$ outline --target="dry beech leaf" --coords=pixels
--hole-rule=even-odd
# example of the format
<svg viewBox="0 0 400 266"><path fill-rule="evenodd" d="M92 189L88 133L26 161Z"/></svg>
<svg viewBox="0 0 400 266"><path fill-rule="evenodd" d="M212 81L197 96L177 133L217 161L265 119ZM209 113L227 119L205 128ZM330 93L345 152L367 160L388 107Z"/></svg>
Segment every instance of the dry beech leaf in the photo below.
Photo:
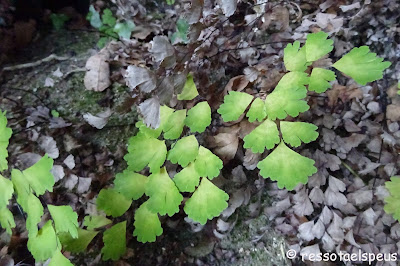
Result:
<svg viewBox="0 0 400 266"><path fill-rule="evenodd" d="M165 65L168 67L172 66L175 62L175 50L173 46L171 44L166 36L155 36L152 41L151 44L151 49L149 50L152 54L156 62L163 62L165 59Z"/></svg>
<svg viewBox="0 0 400 266"><path fill-rule="evenodd" d="M259 153L254 153L250 150L252 149L246 149L245 155L243 158L243 166L248 170L254 170L256 167L261 158L261 154Z"/></svg>
<svg viewBox="0 0 400 266"><path fill-rule="evenodd" d="M228 92L233 90L236 91L240 92L244 90L247 86L249 84L249 80L247 79L245 75L241 75L231 78L225 87L224 91L224 95L227 94L228 94Z"/></svg>
<svg viewBox="0 0 400 266"><path fill-rule="evenodd" d="M51 158L55 159L59 157L59 149L57 148L57 144L53 137L47 136L41 136L38 141L40 146Z"/></svg>
<svg viewBox="0 0 400 266"><path fill-rule="evenodd" d="M225 128L221 129L219 134L211 138L210 139L210 146L214 148L213 152L225 161L228 161L234 158L236 154L238 147L239 141L238 137L238 133L240 128L237 126L231 126L233 127Z"/></svg>
<svg viewBox="0 0 400 266"><path fill-rule="evenodd" d="M111 111L110 108L108 108L103 112L101 112L95 115L93 115L89 113L84 114L83 117L90 125L98 129L102 129L107 124L108 120L111 115Z"/></svg>
<svg viewBox="0 0 400 266"><path fill-rule="evenodd" d="M228 17L232 16L234 14L237 7L237 0L220 0L218 1L225 16Z"/></svg>
<svg viewBox="0 0 400 266"><path fill-rule="evenodd" d="M141 91L145 93L148 93L152 91L156 88L156 78L153 72L152 72L146 68L142 67L132 66L133 65L129 66L128 67L126 71L125 78L128 87L132 90L134 90L137 86L140 91Z"/></svg>
<svg viewBox="0 0 400 266"><path fill-rule="evenodd" d="M138 106L139 111L141 115L142 115L144 120L143 120L146 125L147 126L153 128L158 128L160 124L160 105L159 100L153 97L146 100Z"/></svg>
<svg viewBox="0 0 400 266"><path fill-rule="evenodd" d="M108 87L109 87L111 83L110 78L110 72L109 65L107 61L110 55L108 51L105 47L98 53L92 56L88 59L86 63L86 67L87 71L84 78L84 84L86 89L96 91L104 91Z"/></svg>

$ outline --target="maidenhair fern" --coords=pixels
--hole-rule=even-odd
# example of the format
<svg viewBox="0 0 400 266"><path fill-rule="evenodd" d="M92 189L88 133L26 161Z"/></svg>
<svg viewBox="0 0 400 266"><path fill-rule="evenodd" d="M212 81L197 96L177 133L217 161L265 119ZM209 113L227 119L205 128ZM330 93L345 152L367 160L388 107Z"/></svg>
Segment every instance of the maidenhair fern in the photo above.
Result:
<svg viewBox="0 0 400 266"><path fill-rule="evenodd" d="M97 208L112 217L122 216L129 208L133 200L137 200L145 195L146 199L136 211L134 217L134 228L133 235L141 242L154 242L163 231L159 216L164 215L172 216L182 210L193 220L202 224L219 215L228 205L229 195L209 181L218 176L223 166L221 159L206 148L200 145L196 137L193 133L197 132L202 133L211 124L211 108L206 101L198 103L190 109L175 110L166 106L160 106L160 126L156 129L149 128L141 121L137 123L138 133L129 140L128 151L124 158L128 166L126 170L116 176L113 187L102 189L97 198ZM104 235L104 247L102 251L104 260L111 259L116 260L125 253L121 245L113 248L116 238L106 231ZM193 78L189 75L184 88L179 97L186 100L194 99L198 93ZM107 225L110 221L106 218L97 218L89 216L85 225L93 229L95 225ZM109 230L119 231L119 241L124 243L125 239L126 221L118 224L118 229L114 229L115 225ZM167 159L172 164L179 164L180 170L172 177L164 165ZM183 192L193 193L187 201L183 203ZM193 134L186 134L181 138L186 125Z"/></svg>
<svg viewBox="0 0 400 266"><path fill-rule="evenodd" d="M262 153L266 150L274 150L257 165L261 176L277 181L278 187L292 190L300 183L305 184L310 176L318 171L314 165L314 161L295 152L287 146L298 147L303 143L310 143L318 138L317 127L312 124L301 122L281 121L289 116L296 117L301 113L306 111L310 108L306 101L307 89L319 93L325 92L331 86L330 82L336 79L335 73L328 69L313 67L310 76L305 72L313 62L322 58L333 50L333 41L328 39L328 34L323 32L309 34L304 45L300 48L300 42L296 41L292 44L288 44L284 51L284 65L289 72L284 75L274 90L263 99L251 95L244 92L231 91L225 98L223 103L218 110L225 122L235 121L248 109L246 116L250 122L262 122L254 130L244 137L244 148L250 149L255 153ZM333 67L349 76L362 85L381 78L384 70L390 66L390 62L385 62L374 53L370 53L368 47L363 46L353 49L334 64Z"/></svg>
<svg viewBox="0 0 400 266"><path fill-rule="evenodd" d="M38 227L44 215L44 208L38 197L42 195L47 191L52 191L55 182L53 176L50 172L53 166L53 161L49 156L45 155L34 165L23 171L12 169L11 174L11 180L5 177L0 174L0 224L11 236L13 228L16 226L12 212L6 207L14 194L18 203L26 214L26 228L28 232L28 239L27 246L32 255L37 262L43 262L50 259L49 265L73 265L61 253L62 246L60 242L61 235L65 235L72 239L76 239L79 235L78 220L78 215L74 212L70 206L61 206L47 205L47 207L52 219L48 220L40 229ZM7 148L12 131L7 126L7 120L4 113L0 111L0 172L8 169L7 158Z"/></svg>

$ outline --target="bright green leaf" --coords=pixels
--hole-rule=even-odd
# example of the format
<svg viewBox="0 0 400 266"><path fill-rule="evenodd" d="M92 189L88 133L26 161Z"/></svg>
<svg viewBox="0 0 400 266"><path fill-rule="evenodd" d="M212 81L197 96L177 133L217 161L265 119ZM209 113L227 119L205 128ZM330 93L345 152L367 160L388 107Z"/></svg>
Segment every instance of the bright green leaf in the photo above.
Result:
<svg viewBox="0 0 400 266"><path fill-rule="evenodd" d="M196 86L194 82L193 77L191 74L188 74L187 79L185 83L184 87L181 93L177 95L177 99L180 100L193 100L199 94Z"/></svg>
<svg viewBox="0 0 400 266"><path fill-rule="evenodd" d="M8 153L7 148L9 144L9 138L10 140L12 134L12 130L11 129L6 127L7 126L7 122L6 115L5 117L6 112L1 112L0 110L0 172L4 171L4 170L8 169L8 165L7 161Z"/></svg>
<svg viewBox="0 0 400 266"><path fill-rule="evenodd" d="M15 228L15 222L13 216L13 215L11 212L8 208L4 207L3 209L0 209L0 224L2 228L6 230L6 231L10 236L12 233L12 228Z"/></svg>
<svg viewBox="0 0 400 266"><path fill-rule="evenodd" d="M60 250L57 250L54 254L48 266L73 266L73 264L62 254Z"/></svg>
<svg viewBox="0 0 400 266"><path fill-rule="evenodd" d="M206 127L210 126L211 120L211 109L209 105L206 101L204 101L196 104L195 106L188 110L187 116L184 122L190 129L192 133L197 132L201 133L205 131Z"/></svg>
<svg viewBox="0 0 400 266"><path fill-rule="evenodd" d="M383 71L391 65L391 62L386 61L382 62L384 58L376 57L376 53L370 53L369 46L362 46L357 48L353 48L350 52L345 55L332 66L354 79L358 83L362 85L366 85L366 83L374 81L383 78Z"/></svg>
<svg viewBox="0 0 400 266"><path fill-rule="evenodd" d="M27 214L26 225L26 227L29 233L29 239L32 235L32 237L36 235L38 231L38 224L41 220L41 218L44 214L43 207L40 201L35 195L31 193L28 197L27 200L28 204L24 210Z"/></svg>
<svg viewBox="0 0 400 266"><path fill-rule="evenodd" d="M225 95L224 99L224 103L222 104L221 105L217 111L222 117L225 122L234 121L238 119L244 112L253 99L253 96L243 92L231 91L230 91L228 95Z"/></svg>
<svg viewBox="0 0 400 266"><path fill-rule="evenodd" d="M109 8L105 8L107 9L104 9L102 17L102 23L107 25L111 27L114 27L116 23L116 19L113 15L111 10Z"/></svg>
<svg viewBox="0 0 400 266"><path fill-rule="evenodd" d="M178 140L176 143L168 153L168 157L167 155L168 160L175 164L177 163L183 167L186 167L189 163L194 161L196 158L198 154L199 145L197 140L195 136L191 135Z"/></svg>
<svg viewBox="0 0 400 266"><path fill-rule="evenodd" d="M305 46L306 48L306 57L308 62L315 61L321 58L325 55L329 53L333 50L333 40L327 39L328 38L328 34L322 31L320 31L320 32L308 34Z"/></svg>
<svg viewBox="0 0 400 266"><path fill-rule="evenodd" d="M250 148L253 153L260 153L264 152L265 148L270 149L274 148L276 144L280 142L279 132L276 123L268 119L254 129L251 133L244 137L244 148Z"/></svg>
<svg viewBox="0 0 400 266"><path fill-rule="evenodd" d="M282 135L284 141L293 147L297 147L301 145L301 141L305 143L309 143L317 139L319 133L315 131L319 128L313 124L302 122L293 122L282 121L280 124L280 128Z"/></svg>
<svg viewBox="0 0 400 266"><path fill-rule="evenodd" d="M89 216L85 216L83 224L83 226L86 226L88 230L92 230L95 229L100 228L107 225L112 223L113 222L109 219L103 216L97 215L98 216L91 215L87 215Z"/></svg>
<svg viewBox="0 0 400 266"><path fill-rule="evenodd" d="M135 228L134 233L133 231L133 236L137 236L137 240L142 243L151 242L155 242L157 236L160 236L163 232L159 218L157 213L153 213L147 208L148 204L148 200L140 206L136 211L134 216L135 220L134 224Z"/></svg>
<svg viewBox="0 0 400 266"><path fill-rule="evenodd" d="M10 180L5 178L1 175L0 176L0 210L8 206L8 203L11 198L14 191L13 184Z"/></svg>
<svg viewBox="0 0 400 266"><path fill-rule="evenodd" d="M287 91L274 91L268 95L265 101L266 107L266 111L269 119L274 120L277 118L280 119L285 119L289 114L291 117L295 117L299 115L299 113L307 111L309 107L307 103L304 99L307 93L306 89L300 88L296 89L292 89Z"/></svg>
<svg viewBox="0 0 400 266"><path fill-rule="evenodd" d="M36 163L32 166L22 172L26 180L30 185L35 193L39 196L44 194L46 190L53 192L53 187L55 183L54 178L51 172L50 172L53 166L53 159L46 154Z"/></svg>
<svg viewBox="0 0 400 266"><path fill-rule="evenodd" d="M132 31L134 30L135 26L134 22L130 20L126 20L128 21L121 23L120 22L115 24L115 26L113 30L117 33L120 38L126 39L130 39Z"/></svg>
<svg viewBox="0 0 400 266"><path fill-rule="evenodd" d="M275 150L271 153L263 160L258 163L257 166L260 170L260 175L265 178L271 178L271 180L277 181L278 188L285 188L289 190L293 190L297 185L301 183L303 184L307 183L308 177L317 172L317 170L314 166L314 161L295 152L289 148L282 141Z"/></svg>
<svg viewBox="0 0 400 266"><path fill-rule="evenodd" d="M128 169L135 171L141 171L148 165L150 169L150 172L158 171L165 161L167 153L167 149L164 141L149 137L143 134L139 134L129 139L128 154L126 154L124 158L127 162L128 166Z"/></svg>
<svg viewBox="0 0 400 266"><path fill-rule="evenodd" d="M123 173L118 173L114 181L114 189L129 199L136 200L143 196L148 179L146 176L136 173L128 169L127 169L122 172Z"/></svg>
<svg viewBox="0 0 400 266"><path fill-rule="evenodd" d="M219 157L214 154L208 149L202 146L199 147L199 152L194 164L195 164L195 168L198 174L202 177L209 177L207 178L212 179L217 176L218 176L220 171L223 167L223 163Z"/></svg>
<svg viewBox="0 0 400 266"><path fill-rule="evenodd" d="M194 163L190 163L187 167L183 168L180 172L175 175L173 180L178 188L180 192L194 192L195 188L199 185L200 177L200 176L195 169Z"/></svg>
<svg viewBox="0 0 400 266"><path fill-rule="evenodd" d="M75 253L79 253L85 251L85 250L89 244L98 233L98 231L94 231L86 230L79 228L78 229L78 238L72 238L70 234L68 233L63 233L59 234L59 238L63 248L64 249L70 252Z"/></svg>
<svg viewBox="0 0 400 266"><path fill-rule="evenodd" d="M285 66L288 71L304 71L307 69L306 50L304 45L300 50L300 41L296 41L292 44L288 44L284 50L284 62Z"/></svg>
<svg viewBox="0 0 400 266"><path fill-rule="evenodd" d="M167 139L171 140L179 138L182 133L184 124L184 121L186 117L186 109L182 109L184 110L178 110L171 114L168 119L164 126L163 130L164 132L164 138Z"/></svg>
<svg viewBox="0 0 400 266"><path fill-rule="evenodd" d="M208 219L211 219L219 215L228 205L227 200L229 199L229 195L220 189L207 179L207 178L203 178L199 186L192 196L186 202L184 209L189 218L204 225Z"/></svg>
<svg viewBox="0 0 400 266"><path fill-rule="evenodd" d="M102 259L105 261L111 259L115 261L117 260L126 253L126 220L115 225L109 229L104 232L103 237L104 247L100 250L103 255Z"/></svg>
<svg viewBox="0 0 400 266"><path fill-rule="evenodd" d="M249 122L253 122L257 119L260 123L267 115L265 108L265 102L259 98L255 98L255 99L251 105L249 110L246 115L248 118Z"/></svg>
<svg viewBox="0 0 400 266"><path fill-rule="evenodd" d="M309 87L308 87L310 91L314 91L318 93L320 93L325 92L329 87L330 89L331 85L329 82L335 80L336 76L334 72L326 69L318 68L314 68L311 73Z"/></svg>
<svg viewBox="0 0 400 266"><path fill-rule="evenodd" d="M65 206L61 206L47 205L48 208L54 222L56 231L57 233L66 232L70 233L73 238L77 238L78 236L77 228L79 227L78 221L78 217L77 213L74 212L71 206L67 205Z"/></svg>
<svg viewBox="0 0 400 266"><path fill-rule="evenodd" d="M146 186L145 194L151 198L148 201L147 208L154 213L160 213L161 216L167 214L171 216L178 212L179 212L179 207L183 199L177 188L164 167L158 173L154 173L149 176L149 180Z"/></svg>
<svg viewBox="0 0 400 266"><path fill-rule="evenodd" d="M52 225L52 221L50 219L39 231L36 235L29 236L27 246L34 258L37 262L41 261L45 261L53 256L57 250L61 245L57 237L54 229Z"/></svg>
<svg viewBox="0 0 400 266"><path fill-rule="evenodd" d="M107 215L111 215L113 217L118 217L122 215L129 209L132 202L132 201L121 194L114 189L102 189L99 194L97 198L96 204L98 209L104 211Z"/></svg>

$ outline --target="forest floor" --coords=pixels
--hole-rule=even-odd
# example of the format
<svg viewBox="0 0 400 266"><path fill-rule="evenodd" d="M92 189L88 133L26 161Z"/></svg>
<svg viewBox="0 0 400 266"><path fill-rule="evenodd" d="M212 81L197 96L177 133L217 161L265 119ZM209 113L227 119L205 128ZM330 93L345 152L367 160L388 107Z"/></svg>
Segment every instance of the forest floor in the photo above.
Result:
<svg viewBox="0 0 400 266"><path fill-rule="evenodd" d="M320 135L317 141L303 147L302 153L315 160L319 172L309 178L308 184L298 186L294 191L280 190L273 181L263 179L248 168L228 163L228 168L216 182L222 184L230 197L229 206L232 212L227 219L217 218L202 227L184 220L183 213L163 218L164 232L155 243L140 244L131 234L127 239L127 254L117 263L102 262L100 251L102 242L99 236L89 245L87 253L78 255L70 254L69 259L76 265L275 265L303 264L299 258L292 261L286 258L286 252L291 248L299 254L346 251L354 253L360 250L364 252L400 253L400 224L383 211L384 199L388 194L384 183L397 174L400 164L398 158L400 150L400 97L397 93L397 83L400 76L400 13L400 2L386 0L379 3L341 1L341 5L323 1L300 5L303 13L299 19L280 31L278 35L289 39L314 27L333 32L331 36L335 42L334 58L338 58L354 47L365 45L392 64L382 80L361 87L347 78L340 77L331 90L318 96L308 97L313 107L300 118L318 125ZM116 80L103 92L88 90L84 86L85 66L88 59L100 51L96 46L100 34L92 31L61 30L44 34L21 51L8 66L38 61L53 54L63 58L40 63L36 66L2 72L0 88L0 110L5 110L13 134L9 148L9 165L23 170L32 165L45 153L50 154L55 161L53 172L57 180L53 193L46 193L43 198L47 204L67 204L72 206L82 220L85 215L97 213L94 202L100 190L112 182L116 174L125 168L124 156L128 139L136 133L135 124L139 118L134 106L130 105L131 91L122 81ZM16 233L11 237L2 230L0 236L0 257L12 257L17 265L34 265L34 261L26 247L27 235L22 214L15 205L13 211L17 224ZM91 126L83 116L103 112L109 108L110 112L105 126L101 130ZM284 46L270 46L280 57ZM277 21L283 24L290 21L281 16ZM223 86L234 76L227 73ZM118 72L121 66L114 66L110 72ZM138 207L138 203L133 203L131 211ZM282 65L276 65L278 71L282 71ZM397 265L390 263L378 265ZM346 6L348 10L339 7Z"/></svg>

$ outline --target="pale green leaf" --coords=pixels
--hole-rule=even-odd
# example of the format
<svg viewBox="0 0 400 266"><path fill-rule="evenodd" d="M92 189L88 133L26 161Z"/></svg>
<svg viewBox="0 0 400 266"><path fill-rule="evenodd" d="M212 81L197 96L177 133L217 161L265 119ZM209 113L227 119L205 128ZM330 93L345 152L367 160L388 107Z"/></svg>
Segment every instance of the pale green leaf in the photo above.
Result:
<svg viewBox="0 0 400 266"><path fill-rule="evenodd" d="M312 71L310 78L309 87L308 87L310 91L314 91L318 93L320 93L325 92L329 87L330 89L331 85L329 82L335 80L336 76L334 72L326 69L318 68L314 68Z"/></svg>
<svg viewBox="0 0 400 266"><path fill-rule="evenodd" d="M184 121L186 117L186 109L182 109L184 110L178 110L174 112L174 113L170 115L163 129L164 133L164 138L166 139L170 139L170 140L179 138L182 133L184 124Z"/></svg>
<svg viewBox="0 0 400 266"><path fill-rule="evenodd" d="M160 126L156 129L151 128L146 126L143 122L144 121L139 121L135 123L135 126L140 130L138 131L144 134L149 137L156 138L158 138L160 135L162 131L162 127Z"/></svg>
<svg viewBox="0 0 400 266"><path fill-rule="evenodd" d="M202 177L209 177L207 178L212 179L217 176L218 176L220 171L223 167L223 163L221 159L210 151L210 150L202 146L200 146L198 156L196 157L195 164L194 162L196 172Z"/></svg>
<svg viewBox="0 0 400 266"><path fill-rule="evenodd" d="M400 177L398 176L394 176L390 178L391 181L389 181L385 182L386 189L389 191L390 195L388 196L384 199L385 203L384 209L386 213L391 214L396 221L400 221Z"/></svg>
<svg viewBox="0 0 400 266"><path fill-rule="evenodd" d="M136 200L143 196L145 190L145 186L148 180L146 176L136 173L128 169L127 169L122 172L123 173L118 173L114 181L114 189L129 199Z"/></svg>
<svg viewBox="0 0 400 266"><path fill-rule="evenodd" d="M188 74L187 79L185 83L184 87L181 93L177 95L177 99L180 100L192 100L199 94L196 86L194 82L193 77L191 74Z"/></svg>
<svg viewBox="0 0 400 266"><path fill-rule="evenodd" d="M310 143L318 138L318 132L315 131L319 128L313 124L302 122L293 122L282 121L280 124L280 128L282 135L282 137L285 142L293 147L297 147L301 145L301 141L305 143Z"/></svg>
<svg viewBox="0 0 400 266"><path fill-rule="evenodd" d="M269 119L274 120L277 118L280 119L285 119L289 114L291 117L295 117L299 115L299 113L307 111L309 107L307 103L304 99L306 96L308 90L301 88L296 89L292 89L287 91L274 91L268 95L265 101L266 107L266 111Z"/></svg>
<svg viewBox="0 0 400 266"><path fill-rule="evenodd" d="M7 179L1 175L0 176L0 210L8 206L9 201L12 197L14 191L13 184L9 179Z"/></svg>
<svg viewBox="0 0 400 266"><path fill-rule="evenodd" d="M9 144L9 138L10 140L12 134L12 130L11 129L7 127L7 123L6 112L1 112L1 109L0 111L0 172L4 171L4 170L8 169L8 165L7 161L8 153L7 148Z"/></svg>
<svg viewBox="0 0 400 266"><path fill-rule="evenodd" d="M320 31L320 32L308 34L305 46L306 48L306 58L308 62L315 61L321 58L325 55L329 53L333 50L333 40L327 39L328 38L328 34L322 31Z"/></svg>
<svg viewBox="0 0 400 266"><path fill-rule="evenodd" d="M317 170L314 166L314 161L295 152L289 148L282 141L275 150L271 153L263 160L258 163L257 166L260 170L260 175L265 178L271 178L271 180L277 181L278 188L285 188L289 190L293 190L297 185L301 183L303 184L307 183L308 177L317 172Z"/></svg>
<svg viewBox="0 0 400 266"><path fill-rule="evenodd" d="M130 39L132 31L134 30L135 26L134 22L130 20L128 20L124 22L123 23L119 22L115 24L113 31L118 34L119 38L126 39Z"/></svg>
<svg viewBox="0 0 400 266"><path fill-rule="evenodd" d="M260 123L263 119L265 119L267 115L265 108L265 102L259 98L255 98L255 99L251 105L249 110L246 115L248 118L249 122L253 122L257 119Z"/></svg>
<svg viewBox="0 0 400 266"><path fill-rule="evenodd" d="M145 191L146 195L150 197L148 201L147 208L154 213L159 213L162 215L168 214L170 216L174 215L175 213L179 212L179 207L183 199L183 198L175 184L169 176L164 166L158 173L154 173L149 176L149 180L146 185L146 189Z"/></svg>
<svg viewBox="0 0 400 266"><path fill-rule="evenodd" d="M227 208L228 205L227 200L229 199L229 195L220 189L207 179L207 178L203 178L199 186L192 196L186 202L184 209L189 218L204 225L207 221L215 217L220 215L223 210Z"/></svg>
<svg viewBox="0 0 400 266"><path fill-rule="evenodd" d="M109 229L104 232L103 237L104 247L100 250L103 255L102 259L105 261L111 259L115 261L117 260L126 253L126 220L113 226Z"/></svg>
<svg viewBox="0 0 400 266"><path fill-rule="evenodd" d="M71 206L67 205L65 206L61 206L47 205L48 208L54 222L56 231L57 233L66 232L70 233L73 238L77 238L78 236L77 228L79 227L78 221L78 217L77 213L74 212Z"/></svg>
<svg viewBox="0 0 400 266"><path fill-rule="evenodd" d="M204 101L196 104L195 106L188 110L187 116L185 120L185 125L189 127L192 133L197 132L201 133L205 131L206 128L210 125L211 121L211 109L209 105L206 101Z"/></svg>
<svg viewBox="0 0 400 266"><path fill-rule="evenodd" d="M300 50L300 41L296 41L292 44L288 44L284 50L284 62L285 66L288 71L304 71L307 69L306 50L304 45Z"/></svg>
<svg viewBox="0 0 400 266"><path fill-rule="evenodd" d="M73 264L62 254L60 250L57 250L54 254L48 266L73 266Z"/></svg>
<svg viewBox="0 0 400 266"><path fill-rule="evenodd" d="M374 81L383 78L383 71L391 65L391 62L387 61L383 62L383 58L376 57L376 53L370 53L369 46L362 46L357 48L353 48L350 52L345 55L332 66L354 79L356 82L362 85L366 85L366 83Z"/></svg>
<svg viewBox="0 0 400 266"><path fill-rule="evenodd" d="M53 187L55 183L54 178L51 172L50 172L53 167L53 159L46 154L36 163L32 166L22 172L22 173L29 184L32 188L36 195L43 195L45 192L47 190L51 192L53 191Z"/></svg>
<svg viewBox="0 0 400 266"><path fill-rule="evenodd" d="M279 82L276 87L274 91L275 92L290 92L290 91L302 89L302 90L306 91L305 84L306 86L309 82L309 78L307 74L303 72L299 72L298 71L294 72L290 72L284 75Z"/></svg>
<svg viewBox="0 0 400 266"><path fill-rule="evenodd" d="M225 95L224 99L224 103L222 104L221 105L217 111L222 117L225 122L234 121L238 119L244 112L253 99L253 96L243 92L231 91L230 91L228 95Z"/></svg>
<svg viewBox="0 0 400 266"><path fill-rule="evenodd" d="M29 239L32 235L32 237L36 235L38 231L38 224L41 220L41 218L44 214L43 207L40 201L35 195L31 193L27 198L28 203L25 209L23 210L27 213L26 226L26 227L28 231Z"/></svg>
<svg viewBox="0 0 400 266"><path fill-rule="evenodd" d="M9 209L5 207L2 209L0 209L0 224L2 228L6 230L6 231L10 236L12 233L12 228L15 228L15 223L13 215Z"/></svg>
<svg viewBox="0 0 400 266"><path fill-rule="evenodd" d="M177 163L183 167L186 167L189 163L194 161L196 158L198 154L199 146L198 142L195 136L191 135L178 140L176 143L168 153L168 157L167 155L168 160L175 164Z"/></svg>
<svg viewBox="0 0 400 266"><path fill-rule="evenodd" d="M264 152L265 148L270 149L274 148L276 144L280 143L280 138L278 129L276 123L268 119L254 129L251 133L244 137L244 148L251 149L253 153L260 153Z"/></svg>
<svg viewBox="0 0 400 266"><path fill-rule="evenodd" d="M114 189L108 188L110 189L102 189L99 194L96 201L97 208L104 211L107 215L111 215L113 217L118 217L122 215L130 208L132 201L132 200L127 198L123 195L118 192Z"/></svg>
<svg viewBox="0 0 400 266"><path fill-rule="evenodd" d="M85 250L89 244L98 233L98 231L94 231L86 230L79 228L78 229L78 238L72 238L70 234L68 233L63 233L59 234L59 238L63 248L64 249L70 252L75 253L79 253L85 251Z"/></svg>
<svg viewBox="0 0 400 266"><path fill-rule="evenodd" d="M54 229L52 225L52 221L50 219L39 231L36 235L29 236L27 246L34 258L38 262L45 261L53 256L57 250L61 245L57 237Z"/></svg>
<svg viewBox="0 0 400 266"><path fill-rule="evenodd" d="M101 21L100 16L99 11L98 13L92 4L89 9L89 14L88 12L87 18L90 22L91 26L92 26L97 29L98 29L103 25L102 23L102 19Z"/></svg>
<svg viewBox="0 0 400 266"><path fill-rule="evenodd" d="M137 209L134 216L135 220L134 225L135 229L132 236L137 236L138 241L143 243L150 242L156 242L156 237L162 235L163 231L159 218L157 213L153 213L147 208L148 202L145 202Z"/></svg>
<svg viewBox="0 0 400 266"><path fill-rule="evenodd" d="M195 188L199 185L200 177L195 168L194 163L190 163L187 167L183 168L180 172L175 175L173 180L178 188L180 192L194 192Z"/></svg>
<svg viewBox="0 0 400 266"><path fill-rule="evenodd" d="M31 191L29 184L26 180L22 172L16 169L12 169L11 174L11 179L13 183L15 192L17 196L17 202L24 210L25 208L26 210L28 201L27 200L29 195L32 194Z"/></svg>
<svg viewBox="0 0 400 266"><path fill-rule="evenodd" d="M87 215L89 216L85 216L84 220L83 225L87 227L87 230L91 230L95 229L100 228L107 225L112 223L113 222L109 219L103 216L99 215Z"/></svg>
<svg viewBox="0 0 400 266"><path fill-rule="evenodd" d="M148 165L150 169L150 172L158 171L165 161L167 152L167 149L164 141L149 137L143 134L139 134L129 139L128 152L124 157L128 165L128 169L135 171L141 171Z"/></svg>

